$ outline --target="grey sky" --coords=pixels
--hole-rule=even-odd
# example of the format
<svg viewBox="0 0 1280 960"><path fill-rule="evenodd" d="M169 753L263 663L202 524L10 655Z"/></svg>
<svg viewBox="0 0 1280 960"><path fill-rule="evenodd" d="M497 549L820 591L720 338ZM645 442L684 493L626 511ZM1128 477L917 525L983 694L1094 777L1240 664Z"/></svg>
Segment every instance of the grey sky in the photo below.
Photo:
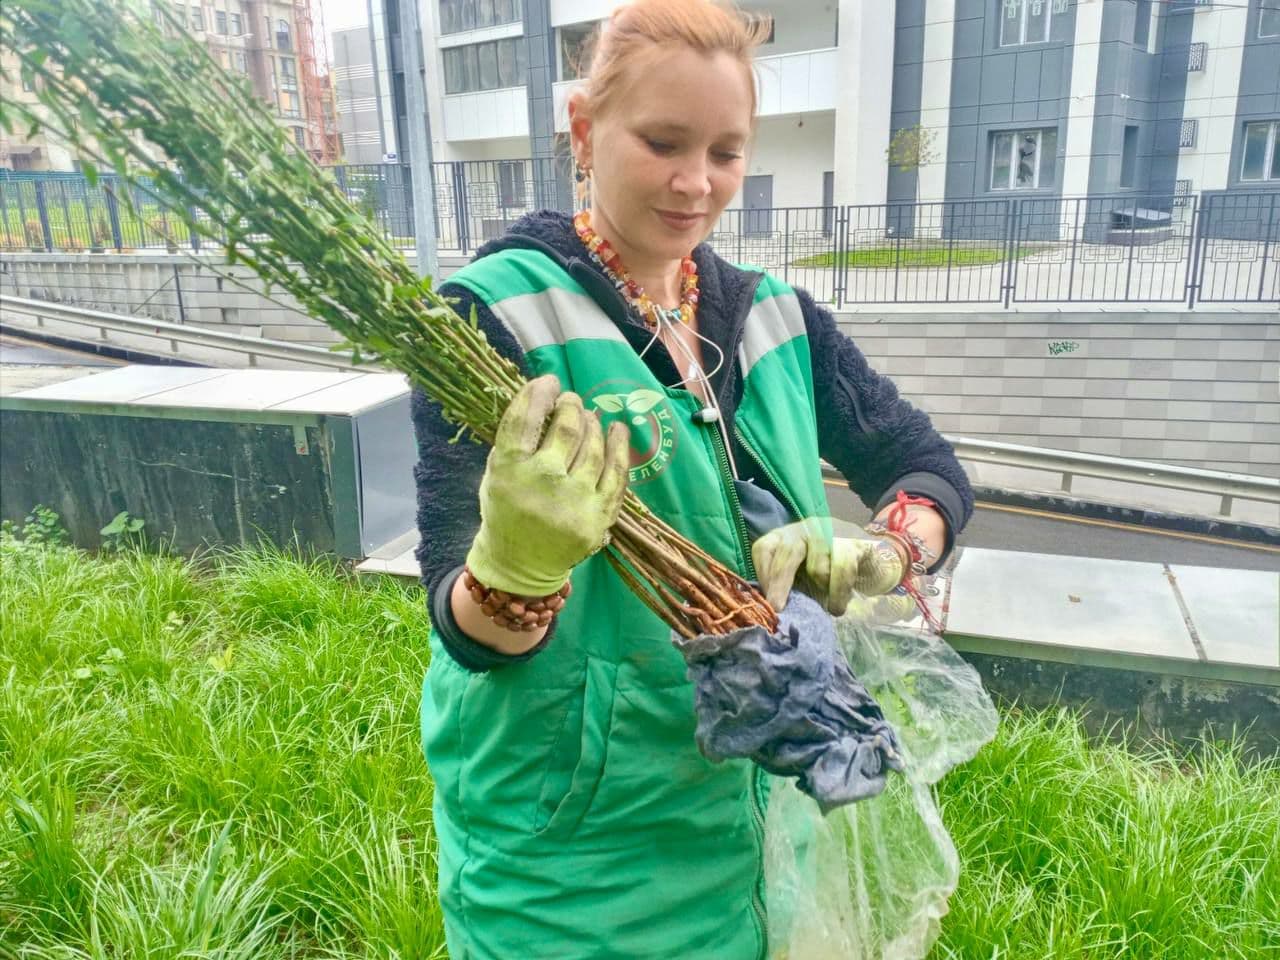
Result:
<svg viewBox="0 0 1280 960"><path fill-rule="evenodd" d="M366 0L319 0L319 4L322 8L326 32L330 34L334 31L364 25L368 21ZM327 46L331 43L330 38L326 37Z"/></svg>

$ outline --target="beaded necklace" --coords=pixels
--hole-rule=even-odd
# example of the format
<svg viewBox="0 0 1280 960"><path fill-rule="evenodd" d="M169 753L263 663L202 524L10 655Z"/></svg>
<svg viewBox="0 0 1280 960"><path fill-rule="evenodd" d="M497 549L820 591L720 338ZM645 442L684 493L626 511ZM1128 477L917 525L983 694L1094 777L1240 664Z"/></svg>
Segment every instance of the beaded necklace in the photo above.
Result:
<svg viewBox="0 0 1280 960"><path fill-rule="evenodd" d="M593 261L602 268L618 290L637 311L648 328L656 329L662 321L679 322L687 325L692 322L698 302L698 280L696 263L688 255L681 260L681 301L678 307L667 310L654 302L626 271L616 250L592 228L589 209L578 211L574 218L575 231Z"/></svg>

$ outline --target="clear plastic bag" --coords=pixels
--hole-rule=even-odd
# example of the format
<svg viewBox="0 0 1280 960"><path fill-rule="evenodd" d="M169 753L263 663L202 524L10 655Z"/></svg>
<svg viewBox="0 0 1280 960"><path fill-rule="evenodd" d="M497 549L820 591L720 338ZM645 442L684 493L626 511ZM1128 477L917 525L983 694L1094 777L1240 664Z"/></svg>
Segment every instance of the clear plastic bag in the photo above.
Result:
<svg viewBox="0 0 1280 960"><path fill-rule="evenodd" d="M854 673L878 702L897 733L905 760L905 774L892 776L881 795L840 807L823 817L816 803L786 778L772 778L766 830L765 864L770 953L773 960L922 960L936 939L959 875L958 857L929 790L949 769L971 758L995 735L999 717L976 672L937 635L902 628L872 627L852 617L836 620L837 636Z"/></svg>

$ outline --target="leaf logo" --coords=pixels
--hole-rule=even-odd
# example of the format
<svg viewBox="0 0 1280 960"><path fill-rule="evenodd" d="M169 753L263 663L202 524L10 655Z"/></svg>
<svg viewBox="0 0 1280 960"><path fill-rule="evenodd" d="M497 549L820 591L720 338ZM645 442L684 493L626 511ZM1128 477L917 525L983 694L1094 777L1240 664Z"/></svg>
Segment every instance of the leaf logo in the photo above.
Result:
<svg viewBox="0 0 1280 960"><path fill-rule="evenodd" d="M626 424L630 435L630 479L633 485L653 480L664 473L672 461L678 440L675 415L665 392L635 381L616 379L601 382L581 393L585 405L608 420Z"/></svg>
<svg viewBox="0 0 1280 960"><path fill-rule="evenodd" d="M644 423L644 415L665 398L661 392L642 388L629 393L603 394L593 399L592 403L597 408L606 412L619 413L625 411L635 415L631 418L633 424L639 425Z"/></svg>

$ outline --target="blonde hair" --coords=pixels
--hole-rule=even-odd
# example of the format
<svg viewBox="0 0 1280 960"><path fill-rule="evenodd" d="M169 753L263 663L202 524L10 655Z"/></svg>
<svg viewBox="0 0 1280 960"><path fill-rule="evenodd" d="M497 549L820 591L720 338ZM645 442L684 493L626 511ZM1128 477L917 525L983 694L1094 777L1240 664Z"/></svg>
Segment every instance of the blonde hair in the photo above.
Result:
<svg viewBox="0 0 1280 960"><path fill-rule="evenodd" d="M727 53L741 63L750 90L751 116L754 123L757 104L756 90L752 68L754 50L769 38L771 18L746 15L730 4L716 0L634 0L617 8L596 30L590 48L589 68L585 73L583 104L589 114L597 117L608 111L627 90L633 77L675 46L683 46L702 54Z"/></svg>

